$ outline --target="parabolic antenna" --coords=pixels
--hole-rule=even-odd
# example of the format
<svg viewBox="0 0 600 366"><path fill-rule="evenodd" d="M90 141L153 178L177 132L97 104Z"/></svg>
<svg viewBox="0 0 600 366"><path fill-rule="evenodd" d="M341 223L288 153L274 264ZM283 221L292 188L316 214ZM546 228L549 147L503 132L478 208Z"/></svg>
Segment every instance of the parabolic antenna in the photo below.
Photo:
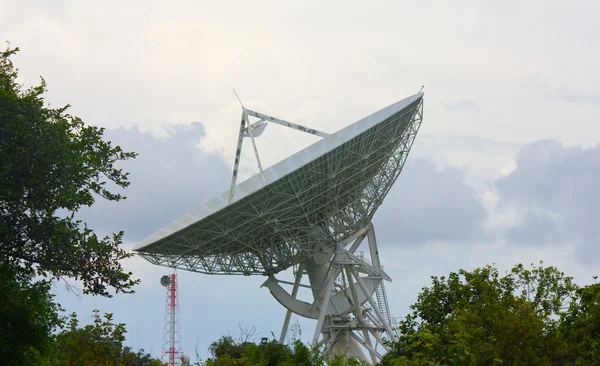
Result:
<svg viewBox="0 0 600 366"><path fill-rule="evenodd" d="M165 287L169 287L171 283L171 279L170 276L166 275L163 275L160 280L161 285Z"/></svg>
<svg viewBox="0 0 600 366"><path fill-rule="evenodd" d="M209 274L263 275L269 277L264 285L279 302L288 309L280 340L284 341L292 312L318 321L313 340L325 344L332 354L341 352L349 356L364 359L376 363L381 357L378 347L385 347L381 338L396 339L384 289L383 280L391 281L380 265L372 218L401 171L420 126L423 114L423 93L417 93L358 121L332 134L325 133L243 108L231 186L228 191L185 215L150 236L133 249L153 264ZM267 169L262 170L255 140L268 123L274 123L318 136L321 140ZM240 184L236 184L242 145L245 136L251 139L260 172ZM295 282L279 281L274 275L291 267L295 276ZM313 299L311 303L296 298L300 286L312 289ZM365 237L368 243L367 255L358 250ZM281 285L293 286L290 293ZM308 277L308 284L302 284L303 277ZM251 124L250 117L257 119Z"/></svg>

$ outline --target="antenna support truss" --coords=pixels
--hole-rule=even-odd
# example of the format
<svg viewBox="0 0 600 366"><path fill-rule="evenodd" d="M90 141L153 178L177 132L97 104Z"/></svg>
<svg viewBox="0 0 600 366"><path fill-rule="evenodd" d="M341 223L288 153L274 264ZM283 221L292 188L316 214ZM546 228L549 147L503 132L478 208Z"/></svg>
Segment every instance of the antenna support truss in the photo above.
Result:
<svg viewBox="0 0 600 366"><path fill-rule="evenodd" d="M398 340L389 308L383 280L391 281L390 277L385 273L380 263L374 229L371 223L337 245L335 250L328 253L319 253L315 257L306 259L295 268L295 282L281 281L271 274L263 285L269 289L271 293L287 310L280 338L281 343L285 342L292 313L303 317L317 320L313 338L313 345L324 345L331 357L341 353L347 357L369 361L375 364L380 361L382 356L378 349L390 350L383 339ZM297 299L299 287L308 287L312 289L314 301L311 303ZM368 254L357 251L364 239L368 242ZM292 285L291 294L280 285ZM308 284L302 284L302 280L308 278Z"/></svg>
<svg viewBox="0 0 600 366"><path fill-rule="evenodd" d="M324 138L331 138L332 135L294 123L280 119L264 114L250 110L242 106L242 114L238 139L233 168L231 183L229 193L228 203L230 204L234 201L236 183L239 170L243 140L244 137L250 137L260 174L262 176L265 187L267 183L263 171L262 166L255 140L264 130L268 122L273 123L299 131ZM251 124L249 117L257 118L259 120Z"/></svg>

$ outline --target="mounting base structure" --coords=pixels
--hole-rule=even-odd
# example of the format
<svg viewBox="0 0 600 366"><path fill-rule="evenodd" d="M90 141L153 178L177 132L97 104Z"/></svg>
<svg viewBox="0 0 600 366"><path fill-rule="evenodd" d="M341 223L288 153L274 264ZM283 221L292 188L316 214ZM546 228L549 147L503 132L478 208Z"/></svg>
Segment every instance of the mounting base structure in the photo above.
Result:
<svg viewBox="0 0 600 366"><path fill-rule="evenodd" d="M348 239L336 245L335 250L319 252L301 262L295 269L295 282L278 280L275 276L270 276L264 284L275 298L279 302L287 309L280 339L281 343L285 340L292 313L303 317L317 320L312 344L325 346L331 356L340 354L376 364L381 358L378 348L388 349L382 339L393 340L397 339L389 309L383 281L392 281L380 265L374 228L370 223ZM313 303L297 299L299 287L306 287L312 289ZM370 260L366 258L364 253L357 250L366 237L368 244L368 254ZM285 290L281 284L292 286L291 293ZM308 284L301 283L308 276Z"/></svg>

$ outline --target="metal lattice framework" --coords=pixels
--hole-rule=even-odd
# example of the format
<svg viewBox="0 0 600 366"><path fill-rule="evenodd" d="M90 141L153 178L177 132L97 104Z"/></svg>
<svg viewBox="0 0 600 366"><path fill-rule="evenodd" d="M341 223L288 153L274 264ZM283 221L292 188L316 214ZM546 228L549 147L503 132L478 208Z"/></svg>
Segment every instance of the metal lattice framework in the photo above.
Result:
<svg viewBox="0 0 600 366"><path fill-rule="evenodd" d="M181 347L181 337L179 315L179 307L178 282L176 273L174 271L172 274L168 275L169 281L164 284L167 290L165 317L163 340L162 361L169 366L174 366L181 365L184 357Z"/></svg>
<svg viewBox="0 0 600 366"><path fill-rule="evenodd" d="M138 246L136 250L151 263L209 274L255 274L266 275L276 273L298 263L299 258L306 257L342 241L361 228L369 224L372 217L401 171L422 120L422 93L414 101L361 134L344 141L330 151L279 179L213 213L208 216L148 245ZM337 133L328 138L335 140Z"/></svg>

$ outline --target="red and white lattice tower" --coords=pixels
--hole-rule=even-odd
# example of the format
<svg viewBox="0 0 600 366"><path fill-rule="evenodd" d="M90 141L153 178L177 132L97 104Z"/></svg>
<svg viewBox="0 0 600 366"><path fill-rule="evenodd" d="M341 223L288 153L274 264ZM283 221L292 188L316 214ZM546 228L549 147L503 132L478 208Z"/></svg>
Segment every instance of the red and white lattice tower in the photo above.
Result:
<svg viewBox="0 0 600 366"><path fill-rule="evenodd" d="M167 293L164 330L162 356L162 361L166 363L169 366L181 365L184 357L181 347L181 341L179 315L179 308L178 285L176 272L170 275L166 275L161 278L161 284L167 288Z"/></svg>

